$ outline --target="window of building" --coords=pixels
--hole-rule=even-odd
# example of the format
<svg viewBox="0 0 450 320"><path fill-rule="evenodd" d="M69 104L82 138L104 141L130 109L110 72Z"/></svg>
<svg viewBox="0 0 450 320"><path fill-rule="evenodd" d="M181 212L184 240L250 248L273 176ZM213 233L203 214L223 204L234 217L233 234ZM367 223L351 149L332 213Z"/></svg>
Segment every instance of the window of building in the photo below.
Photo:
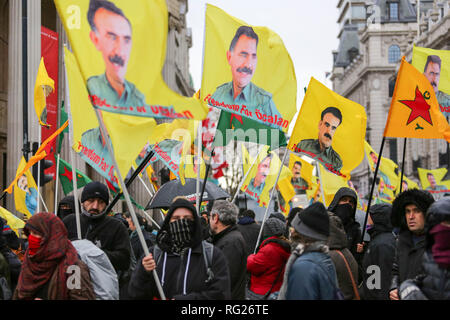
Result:
<svg viewBox="0 0 450 320"><path fill-rule="evenodd" d="M391 63L397 63L400 59L401 58L401 54L400 47L397 45L391 45L388 50L388 62Z"/></svg>
<svg viewBox="0 0 450 320"><path fill-rule="evenodd" d="M396 2L390 2L389 4L388 2L389 8L389 19L391 20L398 21L398 13L399 15L398 8L398 3Z"/></svg>

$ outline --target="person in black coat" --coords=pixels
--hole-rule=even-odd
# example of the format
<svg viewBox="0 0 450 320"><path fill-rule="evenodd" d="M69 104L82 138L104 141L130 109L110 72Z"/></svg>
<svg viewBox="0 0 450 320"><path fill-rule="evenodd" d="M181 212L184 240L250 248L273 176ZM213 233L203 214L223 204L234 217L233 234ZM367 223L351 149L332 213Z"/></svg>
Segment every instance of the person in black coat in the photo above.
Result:
<svg viewBox="0 0 450 320"><path fill-rule="evenodd" d="M210 226L212 235L212 243L223 251L226 258L230 273L231 289L231 299L236 300L244 300L245 296L247 261L247 253L245 240L239 231L236 224L238 214L238 210L237 206L230 202L225 200L216 200L211 210Z"/></svg>
<svg viewBox="0 0 450 320"><path fill-rule="evenodd" d="M69 195L71 196L67 196L60 200L58 204L57 211L57 217L58 217L62 220L67 216L76 212L75 204L75 200L73 195ZM78 204L81 212L81 209L79 203Z"/></svg>
<svg viewBox="0 0 450 320"><path fill-rule="evenodd" d="M369 236L370 235L371 239L364 255L362 266L364 272L363 274L362 293L361 295L364 300L389 300L389 292L391 281L391 276L392 266L395 254L396 240L392 232L391 215L392 205L387 204L378 204L371 206L367 223ZM372 280L372 276L376 271L370 269L372 265L379 267L380 280Z"/></svg>
<svg viewBox="0 0 450 320"><path fill-rule="evenodd" d="M396 252L392 267L392 277L389 295L391 300L399 300L398 289L403 281L414 278L421 273L422 262L422 258L425 251L425 230L426 212L434 200L431 194L427 191L415 189L408 189L397 196L393 203L391 218L392 225L399 228L399 234L396 245Z"/></svg>
<svg viewBox="0 0 450 320"><path fill-rule="evenodd" d="M128 223L130 234L130 240L133 252L137 260L143 257L144 253L144 249L143 248L137 232L136 227L134 223L130 214L128 213L124 213L125 218ZM156 243L156 236L152 233L147 230L147 223L143 217L139 215L136 215L138 222L148 248L153 247Z"/></svg>
<svg viewBox="0 0 450 320"><path fill-rule="evenodd" d="M241 214L237 223L237 228L241 233L245 241L246 245L246 250L247 258L251 254L253 254L256 248L256 244L260 231L261 225L255 222L255 214L253 210L245 210Z"/></svg>
<svg viewBox="0 0 450 320"><path fill-rule="evenodd" d="M445 197L433 203L429 208L425 227L426 233L426 248L422 263L422 272L413 279L407 279L400 285L399 294L402 300L450 300L450 197Z"/></svg>
<svg viewBox="0 0 450 320"><path fill-rule="evenodd" d="M84 187L81 197L82 206L80 218L81 232L81 238L89 240L105 252L117 273L127 271L130 265L130 259L131 247L127 229L121 221L113 217L107 216L106 208L109 202L108 190L106 186L99 182L91 182ZM76 221L76 214L71 214L64 218L63 222L68 232L68 236L69 240L78 240Z"/></svg>
<svg viewBox="0 0 450 320"><path fill-rule="evenodd" d="M208 266L205 261L206 247L203 240L203 229L195 208L187 199L177 197L171 205L156 238L156 245L149 249L150 253L139 260L131 278L128 290L129 296L133 299L160 299L153 273L155 269L161 284L166 299L185 300L221 300L230 298L230 279L226 260L221 250L216 247L213 248L210 266L214 277L209 278L207 270Z"/></svg>

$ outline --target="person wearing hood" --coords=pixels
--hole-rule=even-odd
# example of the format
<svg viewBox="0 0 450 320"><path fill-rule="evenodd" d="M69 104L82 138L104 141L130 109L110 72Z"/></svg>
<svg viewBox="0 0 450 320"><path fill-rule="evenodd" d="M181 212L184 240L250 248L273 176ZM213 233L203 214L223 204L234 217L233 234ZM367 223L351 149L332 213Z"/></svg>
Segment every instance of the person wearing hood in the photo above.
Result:
<svg viewBox="0 0 450 320"><path fill-rule="evenodd" d="M347 236L348 245L347 247L354 256L359 265L362 258L362 248L357 246L361 241L361 227L358 222L355 221L355 217L357 208L357 200L358 198L356 192L352 189L347 187L343 187L338 190L328 208L328 211L332 212L341 219L345 231Z"/></svg>
<svg viewBox="0 0 450 320"><path fill-rule="evenodd" d="M86 185L83 190L81 196L81 213L80 217L81 235L81 239L88 239L105 252L114 268L117 273L129 271L130 261L131 247L127 229L121 221L113 217L107 215L106 209L109 202L109 196L107 186L97 181L93 181ZM68 236L70 240L78 240L76 221L76 215L69 215L63 220L68 232Z"/></svg>
<svg viewBox="0 0 450 320"><path fill-rule="evenodd" d="M392 272L391 285L388 297L392 300L399 300L398 289L401 283L407 279L414 279L421 271L421 264L423 255L425 251L425 230L426 212L434 200L431 194L427 191L415 189L408 189L397 196L392 205L391 223L394 227L399 227L399 234L396 243L396 252L392 266Z"/></svg>
<svg viewBox="0 0 450 320"><path fill-rule="evenodd" d="M155 247L149 248L149 254L138 261L137 266L132 275L128 291L131 299L161 299L152 273L155 268L164 293L167 299L184 300L219 300L230 299L230 278L227 263L224 255L219 248L213 247L210 267L212 271L213 277L209 277L205 258L206 250L206 244L203 240L203 229L195 207L186 198L176 197L172 203L157 235Z"/></svg>
<svg viewBox="0 0 450 320"><path fill-rule="evenodd" d="M138 235L137 229L130 214L128 212L124 214L125 218L128 224L129 231L130 235L130 240L134 255L138 261L144 254L144 250ZM146 222L143 217L137 214L136 216L139 224L139 228L140 228L144 237L146 243L149 248L153 246L156 242L156 236L152 233L147 230L146 226Z"/></svg>
<svg viewBox="0 0 450 320"><path fill-rule="evenodd" d="M94 300L96 299L88 267L80 258L77 251L67 236L67 231L60 219L52 213L43 212L34 214L27 222L24 228L24 232L28 238L29 245L25 255L18 283L13 296L13 300ZM78 281L74 281L68 278L72 275L78 275ZM72 287L68 285L74 282L79 284Z"/></svg>
<svg viewBox="0 0 450 320"><path fill-rule="evenodd" d="M69 195L71 196L67 196L60 200L57 210L57 217L58 217L62 220L67 216L71 214L76 212L75 204L75 200L73 195ZM79 204L78 203L80 210L81 213L81 209Z"/></svg>
<svg viewBox="0 0 450 320"><path fill-rule="evenodd" d="M252 300L253 294L271 299L276 298L283 281L284 268L289 257L291 249L289 240L285 237L285 224L279 218L271 217L265 221L262 234L263 240L258 249L257 253L249 255L247 259L247 270L250 274L250 285L248 289L250 292L246 299Z"/></svg>
<svg viewBox="0 0 450 320"><path fill-rule="evenodd" d="M422 272L413 279L407 279L400 285L399 294L402 300L450 300L450 197L444 197L431 205L428 209L425 228L426 240L425 252L422 259Z"/></svg>
<svg viewBox="0 0 450 320"><path fill-rule="evenodd" d="M329 255L335 266L337 275L338 285L342 292L345 300L355 300L359 298L359 294L357 290L358 270L358 265L355 259L347 247L348 246L346 233L339 217L328 211L329 219L329 226L330 234L328 238Z"/></svg>
<svg viewBox="0 0 450 320"><path fill-rule="evenodd" d="M253 210L245 210L241 214L237 223L237 227L240 232L244 238L246 245L246 251L247 257L254 252L256 247L261 225L255 222L255 214Z"/></svg>
<svg viewBox="0 0 450 320"><path fill-rule="evenodd" d="M246 270L247 254L245 241L242 235L239 231L236 224L238 215L238 209L236 205L226 200L216 200L211 210L210 226L212 235L212 243L216 246L221 249L225 256L229 268L231 291L231 299L236 300L245 300L246 277L247 279Z"/></svg>
<svg viewBox="0 0 450 320"><path fill-rule="evenodd" d="M363 299L368 300L389 300L389 292L391 281L391 277L392 265L394 260L396 244L396 240L392 231L391 218L392 204L377 204L370 207L369 214L367 221L368 232L371 239L364 255L362 265L363 271L363 281L361 291ZM378 282L378 286L370 279L374 271L370 271L370 266L379 266L380 278Z"/></svg>

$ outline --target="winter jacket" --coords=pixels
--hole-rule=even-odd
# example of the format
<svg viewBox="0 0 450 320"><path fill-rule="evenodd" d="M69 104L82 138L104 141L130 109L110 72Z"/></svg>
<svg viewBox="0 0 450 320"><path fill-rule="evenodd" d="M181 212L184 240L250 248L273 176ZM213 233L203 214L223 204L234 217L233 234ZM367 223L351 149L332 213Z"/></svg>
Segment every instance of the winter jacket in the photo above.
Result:
<svg viewBox="0 0 450 320"><path fill-rule="evenodd" d="M358 265L355 259L347 247L348 244L346 234L341 222L340 218L329 212L330 222L330 234L328 239L329 255L335 266L338 283L338 285L344 295L344 300L351 300L355 298L355 292L353 286L351 277L347 267L339 251L343 254L349 266L356 285L357 287L358 279Z"/></svg>
<svg viewBox="0 0 450 320"><path fill-rule="evenodd" d="M334 290L337 285L336 276L336 271L333 263L328 254L321 252L305 252L296 259L289 271L287 282L286 300L333 300L335 296L334 294Z"/></svg>
<svg viewBox="0 0 450 320"><path fill-rule="evenodd" d="M236 300L245 300L246 270L246 265L247 259L246 244L242 235L239 231L236 225L227 228L219 233L212 236L212 243L220 249L224 254L228 263L230 273L231 289L231 299Z"/></svg>
<svg viewBox="0 0 450 320"><path fill-rule="evenodd" d="M376 204L371 209L370 213L374 224L372 228L368 230L371 240L369 243L365 253L362 266L364 271L363 274L362 295L364 300L389 300L389 291L391 283L391 275L395 252L396 242L394 235L392 232L392 226L390 220L391 205L387 204ZM374 272L369 267L374 265L379 267L381 277L380 282L380 288L368 288L367 283L368 279Z"/></svg>
<svg viewBox="0 0 450 320"><path fill-rule="evenodd" d="M169 223L175 209L173 208L168 211L157 237L157 245L160 250L159 257L155 257L156 267L156 272L162 287L164 294L167 299L183 300L208 300L206 299L219 300L230 299L230 278L228 266L225 256L219 248L214 247L211 264L212 271L214 275L211 281L207 282L208 279L207 268L203 254L202 246L203 234L203 228L200 223L198 215L194 212L194 231L191 242L192 246L182 250L180 254L172 253L162 242L160 235L169 230ZM137 261L136 268L133 273L129 284L128 291L130 299L159 299L160 297L153 274L153 272L147 272L142 265L142 258ZM149 251L154 254L155 252L155 247L150 247Z"/></svg>
<svg viewBox="0 0 450 320"><path fill-rule="evenodd" d="M289 242L274 236L265 239L259 248L257 253L249 255L247 259L247 271L251 274L250 283L250 290L257 294L264 295L272 288L271 292L278 292L283 282L284 268L289 257L291 248Z"/></svg>
<svg viewBox="0 0 450 320"><path fill-rule="evenodd" d="M247 217L243 217L238 221L237 228L241 233L246 243L246 247L247 257L255 252L256 245L261 227L261 225L256 223L253 218Z"/></svg>
<svg viewBox="0 0 450 320"><path fill-rule="evenodd" d="M136 259L137 260L138 260L143 257L144 253L144 249L143 248L137 232L135 229L130 235L130 240L134 255ZM156 238L155 235L150 232L146 230L144 226L141 226L142 234L143 232L144 239L148 247L148 248L153 247L156 242Z"/></svg>
<svg viewBox="0 0 450 320"><path fill-rule="evenodd" d="M101 217L97 219L90 219L86 216L82 214L80 215L81 233L82 239L88 239L96 245L106 253L116 271L116 272L128 270L130 263L130 255L131 249L128 231L122 222L115 218L107 216ZM63 222L67 228L69 240L78 240L76 221L76 215L72 214L64 218Z"/></svg>

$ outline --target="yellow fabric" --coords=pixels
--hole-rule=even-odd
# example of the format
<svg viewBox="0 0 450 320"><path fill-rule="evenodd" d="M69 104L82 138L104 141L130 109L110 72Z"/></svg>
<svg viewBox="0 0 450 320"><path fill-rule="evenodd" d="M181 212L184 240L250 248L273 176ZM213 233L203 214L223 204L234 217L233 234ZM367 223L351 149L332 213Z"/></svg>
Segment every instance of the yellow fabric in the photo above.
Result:
<svg viewBox="0 0 450 320"><path fill-rule="evenodd" d="M400 137L433 139L445 139L450 142L450 126L440 110L433 88L425 76L403 58L399 70L384 133L385 137Z"/></svg>
<svg viewBox="0 0 450 320"><path fill-rule="evenodd" d="M289 169L292 171L294 164L294 163L298 161L302 163L300 174L300 177L306 180L311 187L312 183L312 176L314 168L314 166L305 160L293 153L290 154L289 165Z"/></svg>
<svg viewBox="0 0 450 320"><path fill-rule="evenodd" d="M429 173L433 174L434 177L437 185L447 185L448 181L442 180L445 176L447 172L447 168L430 169L418 168L417 168L419 179L424 190L427 189L430 185L430 183L427 178L427 174Z"/></svg>
<svg viewBox="0 0 450 320"><path fill-rule="evenodd" d="M206 9L205 28L205 39L202 82L200 94L204 106L210 105L256 121L268 125L273 125L286 133L296 112L297 82L293 63L287 50L278 34L266 27L252 26L243 21L228 14L219 8L207 3ZM216 106L210 99L215 93L217 88L232 81L232 74L230 70L230 65L227 60L227 53L237 30L241 26L251 26L258 37L257 52L257 63L250 82L272 95L273 103L283 119L266 116L259 112L254 111L250 113L243 110L250 110L242 107L246 104L239 102L239 110L232 110L224 106L219 102Z"/></svg>
<svg viewBox="0 0 450 320"><path fill-rule="evenodd" d="M126 68L126 80L134 85L144 95L148 110L152 106L156 110L163 106L164 112L160 111L159 115L163 114L170 118L174 117L166 113L172 106L175 113L187 115L189 119L203 120L209 111L200 101L190 97L185 97L169 88L163 78L163 68L166 57L166 51L168 23L169 14L165 0L155 0L151 1L145 0L114 0L115 6L121 10L131 25L132 39L128 62ZM91 39L91 28L86 17L91 0L55 0L55 5L71 44L77 63L80 68L80 73L84 85L91 76L101 75L105 73L105 61L101 53L96 47Z"/></svg>
<svg viewBox="0 0 450 320"><path fill-rule="evenodd" d="M16 171L16 175L20 176L14 185L14 199L16 211L20 212L24 214L29 218L35 213L35 209L32 213L29 208L28 209L26 203L27 193L29 197L32 196L32 192L30 190L34 188L35 192L34 196L36 197L36 204L39 200L37 191L38 191L36 183L29 169L24 171L25 166L27 164L23 156ZM23 188L22 183L19 178L25 175L27 184L24 191Z"/></svg>
<svg viewBox="0 0 450 320"><path fill-rule="evenodd" d="M42 121L42 114L46 106L46 98L54 89L54 80L49 77L44 64L44 58L42 57L39 65L34 91L34 105L38 120L41 126L50 126Z"/></svg>
<svg viewBox="0 0 450 320"><path fill-rule="evenodd" d="M419 185L415 182L412 180L408 178L404 175L403 178L403 180L407 183L408 189L420 189ZM398 177L398 183L397 187L395 191L396 195L398 194L400 190L401 172L400 170ZM403 187L402 186L402 192L406 190Z"/></svg>
<svg viewBox="0 0 450 320"><path fill-rule="evenodd" d="M440 79L439 81L438 90L446 93L450 95L450 50L439 50L421 47L413 47L412 61L412 65L420 72L424 72L424 68L426 63L427 57L430 55L436 55L441 58Z"/></svg>
<svg viewBox="0 0 450 320"><path fill-rule="evenodd" d="M281 208L281 211L286 215L289 213L290 209L289 201L295 196L295 192L294 188L291 183L291 177L288 177L281 180L282 179L280 179L277 185L285 203L284 207Z"/></svg>
<svg viewBox="0 0 450 320"><path fill-rule="evenodd" d="M334 174L327 170L319 163L321 182L325 196L325 200L326 202L325 206L328 207L333 199L335 194L340 188L345 187L350 188L348 181L351 178L345 179L340 176ZM321 196L319 201L323 202Z"/></svg>
<svg viewBox="0 0 450 320"><path fill-rule="evenodd" d="M1 217L7 221L7 223L12 230L19 236L18 231L18 229L23 229L25 225L25 222L14 215L10 212L4 208L0 206L0 217Z"/></svg>
<svg viewBox="0 0 450 320"><path fill-rule="evenodd" d="M357 103L347 99L337 94L312 77L311 79L291 136L289 140L288 148L292 151L298 153L303 153L296 147L302 140L309 139L318 139L319 133L319 126L321 122L321 113L328 107L334 107L340 110L342 117L342 122L338 125L333 137L331 148L338 154L342 160L342 168L336 171L334 167L326 165L326 169L332 171L336 174L348 179L351 171L359 165L364 157L364 142L366 130L366 124L367 118L364 107ZM323 159L314 153L304 154L324 165Z"/></svg>

